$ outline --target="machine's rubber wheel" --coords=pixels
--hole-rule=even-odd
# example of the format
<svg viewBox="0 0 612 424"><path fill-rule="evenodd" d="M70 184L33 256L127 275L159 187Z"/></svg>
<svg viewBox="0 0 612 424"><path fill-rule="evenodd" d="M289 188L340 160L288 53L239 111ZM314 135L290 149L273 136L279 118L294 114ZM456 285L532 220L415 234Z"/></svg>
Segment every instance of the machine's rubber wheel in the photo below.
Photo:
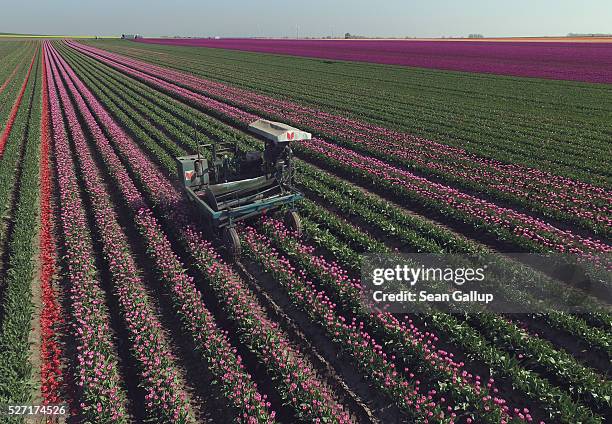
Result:
<svg viewBox="0 0 612 424"><path fill-rule="evenodd" d="M225 228L223 234L223 241L228 254L232 260L236 260L240 257L241 251L240 239L239 238L237 232L235 228Z"/></svg>
<svg viewBox="0 0 612 424"><path fill-rule="evenodd" d="M298 237L302 235L302 226L301 219L297 212L293 211L288 211L285 217L285 224L288 228L297 233Z"/></svg>

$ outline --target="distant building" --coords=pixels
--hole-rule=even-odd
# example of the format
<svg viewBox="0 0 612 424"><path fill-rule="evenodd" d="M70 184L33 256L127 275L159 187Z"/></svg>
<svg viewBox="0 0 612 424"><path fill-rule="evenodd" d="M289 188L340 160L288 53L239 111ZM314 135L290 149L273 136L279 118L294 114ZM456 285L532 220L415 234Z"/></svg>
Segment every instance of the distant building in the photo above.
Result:
<svg viewBox="0 0 612 424"><path fill-rule="evenodd" d="M121 37L121 39L136 39L141 38L143 37L139 34L122 34Z"/></svg>

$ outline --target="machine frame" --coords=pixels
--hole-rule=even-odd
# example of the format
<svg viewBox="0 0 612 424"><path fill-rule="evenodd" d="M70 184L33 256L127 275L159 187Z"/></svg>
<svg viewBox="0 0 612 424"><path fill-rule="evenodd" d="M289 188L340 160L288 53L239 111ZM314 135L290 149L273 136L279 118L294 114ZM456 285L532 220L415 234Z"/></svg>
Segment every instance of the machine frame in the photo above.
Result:
<svg viewBox="0 0 612 424"><path fill-rule="evenodd" d="M201 212L203 224L213 231L216 236L221 236L230 256L235 259L241 254L240 242L234 226L240 222L287 205L286 223L297 232L301 232L301 222L296 210L296 202L304 197L293 185L292 151L289 147L290 142L311 139L311 134L281 123L261 119L249 124L249 130L265 141L267 146L262 158L261 152L248 152L261 162L261 173L249 178L240 178L240 175L233 175L234 179L227 179L228 163L236 160L237 150L235 144L233 149L215 144L202 146L198 145L198 154L177 157L178 173L188 197ZM212 156L210 161L201 154L201 147L210 147ZM234 158L230 158L227 154L233 152ZM220 156L218 152L223 152L224 156ZM275 159L268 158L275 155ZM283 155L280 159L279 152Z"/></svg>

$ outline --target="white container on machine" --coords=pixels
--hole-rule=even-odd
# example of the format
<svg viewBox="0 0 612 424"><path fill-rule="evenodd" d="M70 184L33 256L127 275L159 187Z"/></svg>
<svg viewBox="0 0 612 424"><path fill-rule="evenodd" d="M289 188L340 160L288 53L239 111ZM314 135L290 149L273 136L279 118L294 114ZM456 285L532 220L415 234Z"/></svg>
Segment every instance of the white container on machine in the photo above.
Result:
<svg viewBox="0 0 612 424"><path fill-rule="evenodd" d="M249 129L250 131L270 140L277 142L308 140L311 140L311 133L306 132L283 123L261 119L260 119L249 124Z"/></svg>

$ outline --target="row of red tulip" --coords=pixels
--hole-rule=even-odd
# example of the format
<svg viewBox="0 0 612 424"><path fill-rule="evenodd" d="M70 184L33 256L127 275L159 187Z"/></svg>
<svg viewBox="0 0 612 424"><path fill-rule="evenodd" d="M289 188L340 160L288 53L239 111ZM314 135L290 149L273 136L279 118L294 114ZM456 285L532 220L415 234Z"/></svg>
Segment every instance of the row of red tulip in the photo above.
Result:
<svg viewBox="0 0 612 424"><path fill-rule="evenodd" d="M62 385L64 378L61 363L63 354L61 346L59 329L64 323L64 319L54 287L54 277L56 273L56 239L53 231L54 223L51 199L52 195L51 144L49 102L45 54L42 58L43 69L42 92L41 137L40 186L40 239L39 243L40 259L40 276L42 307L40 319L41 347L41 393L45 404L60 404L63 398Z"/></svg>
<svg viewBox="0 0 612 424"><path fill-rule="evenodd" d="M19 93L15 99L10 114L6 123L4 123L2 133L0 133L0 158L3 155L6 143L9 137L17 115L17 113L21 105L22 101L31 73L34 64L37 57L38 49L34 52L30 64Z"/></svg>

